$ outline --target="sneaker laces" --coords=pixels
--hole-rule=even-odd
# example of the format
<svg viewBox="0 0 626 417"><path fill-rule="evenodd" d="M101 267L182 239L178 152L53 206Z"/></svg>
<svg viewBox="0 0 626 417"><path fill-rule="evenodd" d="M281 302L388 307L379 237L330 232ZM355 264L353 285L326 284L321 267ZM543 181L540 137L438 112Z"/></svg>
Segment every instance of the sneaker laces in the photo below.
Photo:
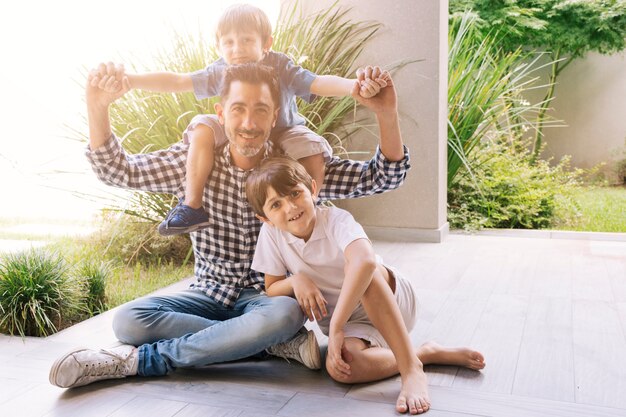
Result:
<svg viewBox="0 0 626 417"><path fill-rule="evenodd" d="M127 375L129 368L129 359L133 356L129 354L126 358L112 351L101 348L100 353L108 355L112 357L110 361L98 362L97 364L93 363L86 365L87 369L84 376L90 376L95 377L106 376Z"/></svg>
<svg viewBox="0 0 626 417"><path fill-rule="evenodd" d="M290 364L289 358L294 359L300 356L299 348L301 344L300 342L301 336L298 337L286 342L270 347L268 350L271 355L285 359Z"/></svg>

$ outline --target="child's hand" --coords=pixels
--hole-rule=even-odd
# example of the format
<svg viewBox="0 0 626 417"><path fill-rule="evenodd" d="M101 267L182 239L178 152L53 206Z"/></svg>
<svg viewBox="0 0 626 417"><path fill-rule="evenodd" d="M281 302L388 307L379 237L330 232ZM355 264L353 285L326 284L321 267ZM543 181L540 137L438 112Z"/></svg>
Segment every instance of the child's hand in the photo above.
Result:
<svg viewBox="0 0 626 417"><path fill-rule="evenodd" d="M387 86L391 78L388 72L382 70L378 67L367 66L367 67L357 69L357 77L359 84L359 95L363 98L370 98L376 96L381 90Z"/></svg>
<svg viewBox="0 0 626 417"><path fill-rule="evenodd" d="M328 348L327 353L327 366L332 368L335 372L346 376L350 376L350 365L345 361L350 361L352 358L348 352L344 344L345 340L343 331L334 331L329 334Z"/></svg>
<svg viewBox="0 0 626 417"><path fill-rule="evenodd" d="M116 67L111 63L107 64L100 64L100 66L91 70L88 75L86 90L86 97L88 104L93 104L101 106L107 106L122 96L131 89L127 77L123 76L120 80L117 80L115 75L109 75L109 73L116 74ZM100 76L103 72L107 75L104 77Z"/></svg>
<svg viewBox="0 0 626 417"><path fill-rule="evenodd" d="M119 93L123 88L123 81L126 76L123 64L116 65L111 62L107 63L100 63L98 67L90 72L90 86L97 87L106 92L112 94Z"/></svg>
<svg viewBox="0 0 626 417"><path fill-rule="evenodd" d="M326 306L327 302L319 289L310 278L302 274L295 274L289 278L292 282L294 294L302 310L309 320L313 321L314 318L319 320L327 315L327 311Z"/></svg>

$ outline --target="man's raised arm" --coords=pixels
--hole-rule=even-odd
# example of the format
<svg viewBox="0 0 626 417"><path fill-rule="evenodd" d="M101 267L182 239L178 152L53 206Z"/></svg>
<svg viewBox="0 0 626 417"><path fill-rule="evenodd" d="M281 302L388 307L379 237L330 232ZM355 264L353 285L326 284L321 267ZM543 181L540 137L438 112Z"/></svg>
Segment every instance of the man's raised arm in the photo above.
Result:
<svg viewBox="0 0 626 417"><path fill-rule="evenodd" d="M399 123L397 104L397 96L394 83L390 76L386 71L382 71L377 67L368 67L358 71L359 79L365 82L374 82L372 79L376 76L384 79L387 83L386 87L382 88L376 96L369 98L363 98L359 93L359 87L356 83L351 94L354 99L361 104L375 113L380 131L380 149L383 155L390 161L401 161L404 157L404 151L402 138Z"/></svg>
<svg viewBox="0 0 626 417"><path fill-rule="evenodd" d="M86 88L86 97L89 131L89 145L91 150L95 150L105 144L110 138L112 134L109 115L109 110L110 104L125 94L130 88L128 80L120 67L116 67L112 62L107 64L100 64L100 68L91 70L88 76ZM110 93L106 91L117 90L120 89L115 93ZM104 77L98 74L106 74Z"/></svg>

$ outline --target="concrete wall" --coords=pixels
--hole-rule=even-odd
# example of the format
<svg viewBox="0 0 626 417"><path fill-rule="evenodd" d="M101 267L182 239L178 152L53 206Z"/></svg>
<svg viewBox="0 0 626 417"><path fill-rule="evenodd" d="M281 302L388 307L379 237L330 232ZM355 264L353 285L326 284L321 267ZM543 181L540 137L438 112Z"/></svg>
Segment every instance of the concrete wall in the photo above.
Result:
<svg viewBox="0 0 626 417"><path fill-rule="evenodd" d="M545 129L546 148L544 155L558 159L564 155L572 155L572 165L581 168L591 168L603 162L607 163L603 170L612 182L617 182L615 167L616 154L621 153L621 158L626 158L626 54L622 53L609 56L594 53L571 63L559 77L553 104L554 110L550 114L566 123L567 127Z"/></svg>
<svg viewBox="0 0 626 417"><path fill-rule="evenodd" d="M403 138L411 153L412 168L404 185L398 190L382 195L340 202L339 205L351 211L373 238L403 239L417 241L440 241L447 232L446 207L447 52L447 1L417 0L381 3L377 0L342 0L339 5L352 8L349 17L355 21L373 20L382 23L384 27L365 49L358 65L370 64L388 67L403 60L418 59L422 61L400 69L394 76L399 98L399 106ZM378 138L363 131L350 142L349 150L373 152ZM303 1L305 13L312 13L333 5L334 0ZM291 1L285 1L282 7L289 7Z"/></svg>

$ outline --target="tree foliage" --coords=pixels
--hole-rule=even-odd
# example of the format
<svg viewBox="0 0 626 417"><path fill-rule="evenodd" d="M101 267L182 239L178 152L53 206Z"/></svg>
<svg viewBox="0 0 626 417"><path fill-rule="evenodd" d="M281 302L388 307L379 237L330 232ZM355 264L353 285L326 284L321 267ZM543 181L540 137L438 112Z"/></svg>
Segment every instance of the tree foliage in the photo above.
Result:
<svg viewBox="0 0 626 417"><path fill-rule="evenodd" d="M536 156L540 148L545 114L554 96L554 88L558 75L574 60L592 51L604 54L610 54L621 51L626 47L626 2L622 0L450 0L449 9L452 16L470 9L477 15L479 28L485 34L496 32L500 34L502 50L514 51L521 47L537 49L548 54L553 62L550 74L549 87L545 95L543 108L538 117L534 147Z"/></svg>

